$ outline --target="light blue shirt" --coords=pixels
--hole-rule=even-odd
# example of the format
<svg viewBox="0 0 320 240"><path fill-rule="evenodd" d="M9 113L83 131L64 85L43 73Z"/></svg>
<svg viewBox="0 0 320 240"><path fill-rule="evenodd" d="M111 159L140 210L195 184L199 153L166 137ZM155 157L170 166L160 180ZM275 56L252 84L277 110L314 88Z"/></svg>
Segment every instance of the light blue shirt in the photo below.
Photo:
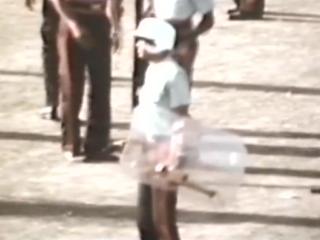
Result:
<svg viewBox="0 0 320 240"><path fill-rule="evenodd" d="M214 1L212 0L152 0L156 17L159 18L168 20L169 19L176 19L183 20L187 19L191 17L196 13L205 14L209 12L213 11L214 5Z"/></svg>
<svg viewBox="0 0 320 240"><path fill-rule="evenodd" d="M183 68L170 58L157 63L150 63L145 76L145 82L140 91L139 96L139 104L135 110L132 122L132 128L150 137L157 135L170 135L172 124L178 117L172 110L175 108L182 106L188 106L191 100L189 82L188 76Z"/></svg>

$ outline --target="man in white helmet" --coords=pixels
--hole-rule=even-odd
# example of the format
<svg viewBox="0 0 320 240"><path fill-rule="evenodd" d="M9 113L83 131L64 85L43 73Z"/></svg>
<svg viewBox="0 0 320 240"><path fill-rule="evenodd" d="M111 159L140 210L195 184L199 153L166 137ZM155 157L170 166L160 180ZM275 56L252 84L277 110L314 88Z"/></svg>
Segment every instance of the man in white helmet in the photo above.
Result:
<svg viewBox="0 0 320 240"><path fill-rule="evenodd" d="M190 91L189 78L185 69L172 57L172 53L176 40L176 31L172 25L165 21L157 18L145 18L140 23L135 34L137 40L136 45L138 57L147 60L149 64L145 76L145 81L139 93L139 104L134 111L134 114L131 125L131 129L145 138L148 143L154 143L155 146L160 146L170 138L171 128L174 122L183 117L187 117L190 100ZM140 184L138 198L138 226L141 240L180 240L176 222L176 213L177 193L175 189L168 189L156 187L152 185ZM161 159L163 155L156 155L159 161L164 164L165 159ZM166 165L164 166L169 168L171 167Z"/></svg>

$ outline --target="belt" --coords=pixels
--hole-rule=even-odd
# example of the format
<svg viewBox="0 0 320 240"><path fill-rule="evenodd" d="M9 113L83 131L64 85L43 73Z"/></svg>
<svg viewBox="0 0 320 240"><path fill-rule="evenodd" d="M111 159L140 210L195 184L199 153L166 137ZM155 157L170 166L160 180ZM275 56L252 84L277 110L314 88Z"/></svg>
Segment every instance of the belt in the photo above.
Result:
<svg viewBox="0 0 320 240"><path fill-rule="evenodd" d="M67 7L72 11L76 13L80 13L94 15L104 15L105 11L106 4L105 1L101 2L101 1L92 2L84 1L69 1L71 2L67 2Z"/></svg>

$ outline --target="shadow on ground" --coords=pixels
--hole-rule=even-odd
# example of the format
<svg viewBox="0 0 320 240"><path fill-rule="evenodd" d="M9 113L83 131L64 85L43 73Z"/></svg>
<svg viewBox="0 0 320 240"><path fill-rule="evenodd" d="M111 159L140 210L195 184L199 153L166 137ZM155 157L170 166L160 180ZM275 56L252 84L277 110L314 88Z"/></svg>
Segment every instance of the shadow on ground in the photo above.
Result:
<svg viewBox="0 0 320 240"><path fill-rule="evenodd" d="M135 220L136 213L136 209L134 206L114 205L93 205L70 202L34 202L10 201L0 200L0 216L20 216L32 218L43 217L55 217L64 216L72 218L103 218L126 219ZM320 227L320 219L301 217L293 217L287 216L256 214L225 212L214 212L192 211L181 210L179 213L179 218L181 222L188 223L214 223L225 224L248 223L246 222L271 225L302 226L312 228L316 228Z"/></svg>
<svg viewBox="0 0 320 240"><path fill-rule="evenodd" d="M197 88L213 88L230 89L248 91L271 92L286 93L306 95L320 95L320 88L304 87L289 86L285 86L265 85L246 83L230 83L220 82L208 80L194 80L193 86ZM17 70L8 70L0 69L0 75L15 76L28 76L43 77L43 74L39 72L32 72ZM131 78L118 76L113 79L116 82L125 82L129 83L133 80Z"/></svg>

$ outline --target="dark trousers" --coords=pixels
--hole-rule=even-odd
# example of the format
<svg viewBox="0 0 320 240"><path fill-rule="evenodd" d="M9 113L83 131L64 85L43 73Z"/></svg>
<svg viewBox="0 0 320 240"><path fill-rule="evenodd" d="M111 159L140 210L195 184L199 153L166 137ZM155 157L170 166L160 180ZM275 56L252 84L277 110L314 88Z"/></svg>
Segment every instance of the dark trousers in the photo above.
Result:
<svg viewBox="0 0 320 240"><path fill-rule="evenodd" d="M43 44L42 49L42 54L44 74L45 96L45 100L46 106L57 107L59 98L58 75L58 55L57 46L56 42L59 22L59 18L53 6L49 2L48 0L44 0L43 3L42 13L43 19L41 29L41 35Z"/></svg>
<svg viewBox="0 0 320 240"><path fill-rule="evenodd" d="M60 60L59 71L62 96L62 120L63 146L64 150L72 151L74 155L78 154L81 148L80 139L80 132L79 111L80 111L84 87L84 75L85 67L88 67L90 86L88 123L85 144L85 149L86 153L94 153L99 151L106 147L109 142L110 132L110 123L111 119L110 106L111 71L110 28L110 24L106 17L97 15L77 14L77 22L86 33L91 42L91 46L85 45L74 39L64 22L60 22L58 44Z"/></svg>
<svg viewBox="0 0 320 240"><path fill-rule="evenodd" d="M141 240L178 240L180 239L176 222L177 221L176 217L177 191L169 191L157 188L151 187L148 185L140 184L138 191L138 210L137 221L140 237Z"/></svg>

